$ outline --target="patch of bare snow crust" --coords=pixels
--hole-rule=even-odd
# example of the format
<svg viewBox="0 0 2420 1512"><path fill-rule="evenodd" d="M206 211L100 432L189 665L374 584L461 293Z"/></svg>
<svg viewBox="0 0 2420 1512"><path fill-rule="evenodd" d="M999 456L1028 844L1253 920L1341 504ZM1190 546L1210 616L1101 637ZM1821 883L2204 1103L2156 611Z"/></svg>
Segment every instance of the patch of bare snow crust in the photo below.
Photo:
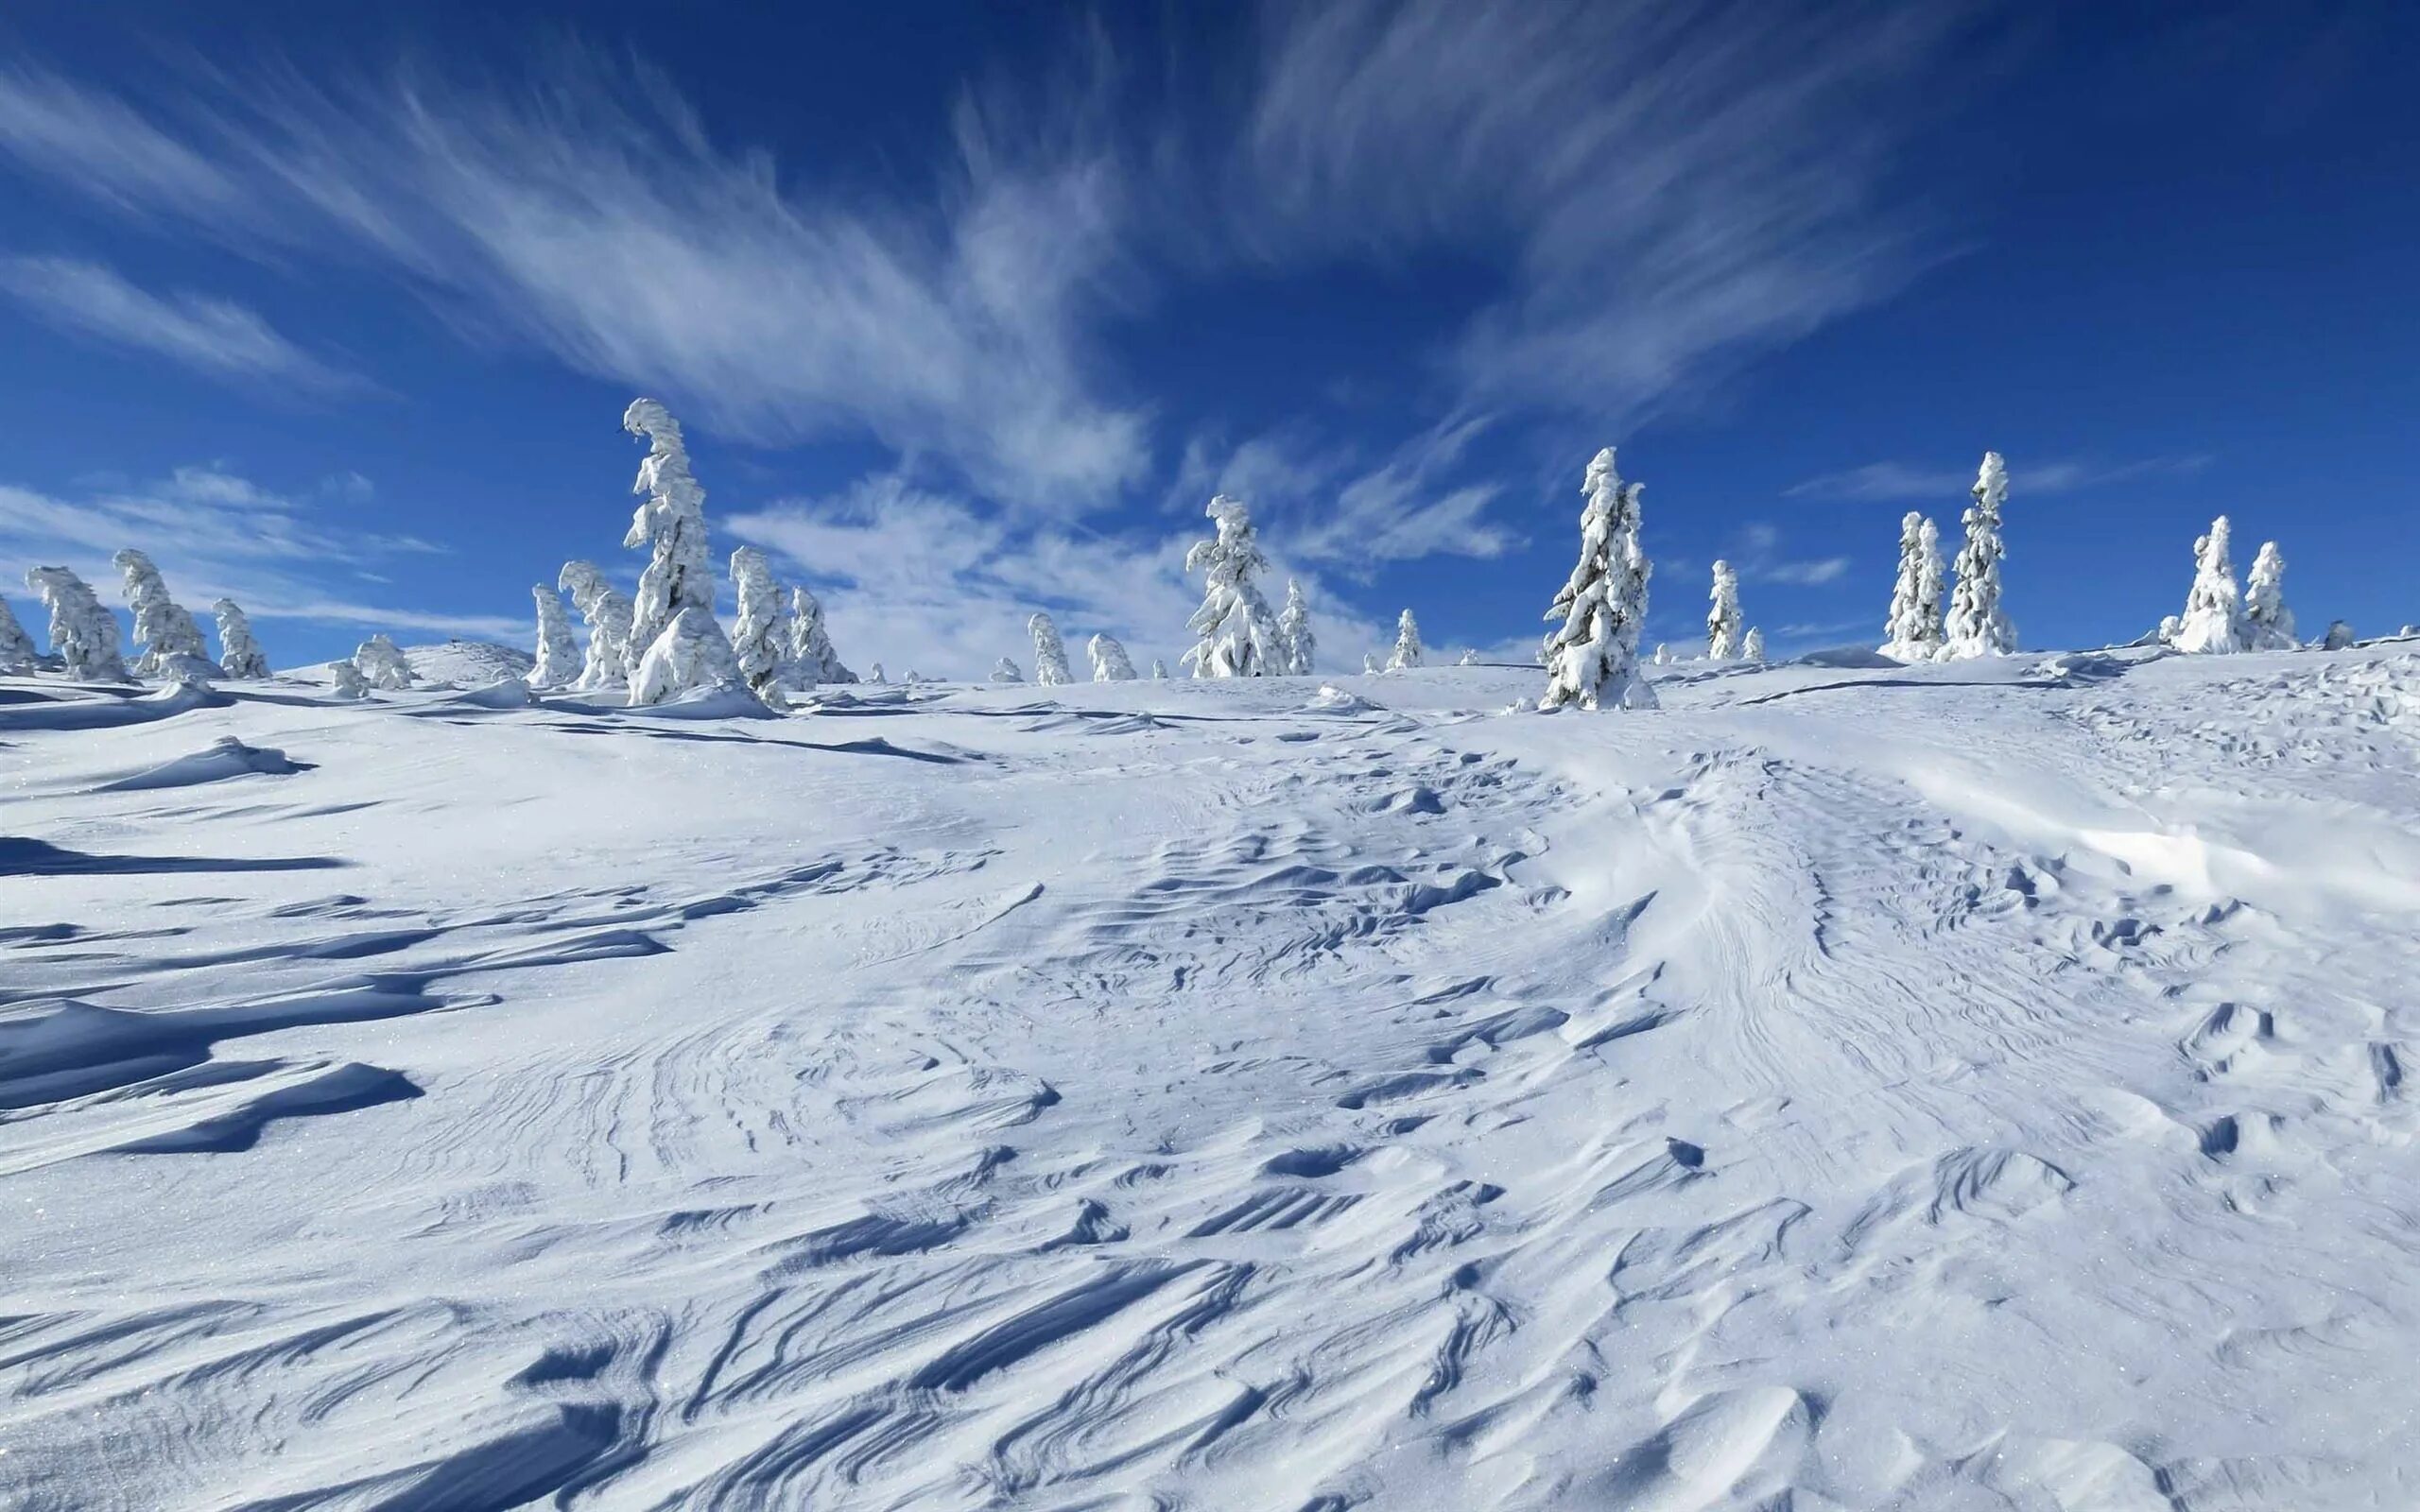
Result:
<svg viewBox="0 0 2420 1512"><path fill-rule="evenodd" d="M2263 1512L2420 1504L2420 1274L2411 943L2420 900L2420 659L2411 644L2204 658L2132 652L1918 662L1858 654L1646 668L1658 709L1538 715L1535 669L1426 666L1372 676L821 687L786 714L711 688L652 708L526 682L527 664L466 643L407 651L418 683L345 702L312 674L170 690L0 677L0 1506L34 1508L1340 1508Z"/></svg>

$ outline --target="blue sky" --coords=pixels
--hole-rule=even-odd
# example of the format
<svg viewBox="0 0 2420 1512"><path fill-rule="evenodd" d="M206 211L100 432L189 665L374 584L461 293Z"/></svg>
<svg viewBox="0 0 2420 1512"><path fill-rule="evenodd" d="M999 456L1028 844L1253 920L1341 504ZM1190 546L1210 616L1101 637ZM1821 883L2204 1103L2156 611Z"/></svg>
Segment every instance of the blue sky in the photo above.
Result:
<svg viewBox="0 0 2420 1512"><path fill-rule="evenodd" d="M824 595L844 657L970 677L1022 646L1030 608L1174 662L1195 595L1178 567L1214 490L1247 497L1273 558L1310 586L1327 665L1353 665L1409 604L1433 645L1522 652L1570 562L1586 457L1609 442L1646 491L1653 642L1697 634L1712 558L1741 565L1745 609L1779 649L1879 637L1901 511L1930 510L1948 539L1982 450L2010 458L2008 602L2029 646L2130 639L2183 602L2196 531L2227 511L2244 550L2277 538L2306 627L2420 621L2406 456L2420 385L2410 249L2420 231L2420 13L2395 6L1415 4L1033 7L416 6L354 18L323 5L13 7L0 21L0 389L14 424L0 472L0 588L33 625L23 567L64 559L100 579L116 546L147 548L190 604L234 593L281 664L337 655L372 630L528 639L528 587L578 556L635 577L621 541L638 453L616 423L631 396L655 394L683 418L722 544L757 541Z"/></svg>

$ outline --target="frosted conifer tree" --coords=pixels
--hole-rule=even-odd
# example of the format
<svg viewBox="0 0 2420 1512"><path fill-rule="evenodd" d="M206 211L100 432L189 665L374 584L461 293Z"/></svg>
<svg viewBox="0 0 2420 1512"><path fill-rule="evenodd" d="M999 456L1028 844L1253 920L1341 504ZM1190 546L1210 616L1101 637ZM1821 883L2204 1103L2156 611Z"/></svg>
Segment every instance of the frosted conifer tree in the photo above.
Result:
<svg viewBox="0 0 2420 1512"><path fill-rule="evenodd" d="M252 632L244 610L231 598L220 598L213 607L221 644L220 663L230 679L251 679L268 678L270 671L265 653Z"/></svg>
<svg viewBox="0 0 2420 1512"><path fill-rule="evenodd" d="M2292 612L2283 600L2282 579L2286 565L2273 540L2261 545L2246 581L2243 613L2247 648L2253 650L2294 649L2299 646Z"/></svg>
<svg viewBox="0 0 2420 1512"><path fill-rule="evenodd" d="M1005 656L998 660L990 675L990 680L996 684L1022 684L1025 680L1021 670L1012 659Z"/></svg>
<svg viewBox="0 0 2420 1512"><path fill-rule="evenodd" d="M1466 648L1458 660L1457 665L1468 667L1479 664L1479 660L1476 648Z"/></svg>
<svg viewBox="0 0 2420 1512"><path fill-rule="evenodd" d="M2001 455L1992 451L1984 455L1972 493L1974 501L1963 514L1964 540L1955 564L1957 577L1945 625L1945 658L1958 659L2012 654L2016 648L2016 633L2001 604L2001 561L2005 553L2000 537L2001 511L2007 493L2007 473Z"/></svg>
<svg viewBox="0 0 2420 1512"><path fill-rule="evenodd" d="M2340 619L2331 622L2323 641L2323 648L2328 650L2340 650L2351 647L2355 643L2355 633L2348 622Z"/></svg>
<svg viewBox="0 0 2420 1512"><path fill-rule="evenodd" d="M876 662L871 664L869 678L871 683L878 685L886 685L889 681L882 662Z"/></svg>
<svg viewBox="0 0 2420 1512"><path fill-rule="evenodd" d="M630 599L612 586L596 564L584 560L567 561L560 575L559 587L571 594L587 626L589 634L583 665L575 686L583 692L622 686L627 679L628 644L631 633L632 607Z"/></svg>
<svg viewBox="0 0 2420 1512"><path fill-rule="evenodd" d="M656 702L699 684L667 685L666 676L700 676L716 681L737 674L730 662L730 645L713 617L715 589L708 558L707 529L702 510L704 491L693 477L680 424L659 402L642 397L628 406L623 422L630 435L648 440L649 452L638 470L632 490L648 497L635 510L624 546L649 549L652 556L639 581L625 663L632 679L633 706ZM657 676L647 682L650 696L639 698L639 667L655 652L656 643L685 620L684 639L709 636L723 647L719 657L708 646L669 646L656 659Z"/></svg>
<svg viewBox="0 0 2420 1512"><path fill-rule="evenodd" d="M737 599L737 621L732 636L732 647L738 675L760 696L776 686L792 658L791 626L786 623L784 596L761 550L743 544L733 552L729 566Z"/></svg>
<svg viewBox="0 0 2420 1512"><path fill-rule="evenodd" d="M358 664L354 660L346 659L331 663L334 696L342 699L354 700L366 698L369 694L369 685Z"/></svg>
<svg viewBox="0 0 2420 1512"><path fill-rule="evenodd" d="M1945 577L1937 527L1931 520L1912 510L1903 518L1898 572L1881 653L1906 662L1928 662L1939 657L1945 644L1943 593Z"/></svg>
<svg viewBox="0 0 2420 1512"><path fill-rule="evenodd" d="M2230 523L2224 515L2214 520L2208 533L2197 539L2195 545L2196 572L2173 643L2178 650L2188 654L2229 654L2245 649L2243 612L2230 558Z"/></svg>
<svg viewBox="0 0 2420 1512"><path fill-rule="evenodd" d="M1738 601L1737 574L1726 560L1717 560L1713 565L1709 613L1706 621L1709 659L1716 661L1735 660L1739 656L1742 617Z"/></svg>
<svg viewBox="0 0 2420 1512"><path fill-rule="evenodd" d="M1766 659L1766 642L1760 627L1751 627L1747 632L1742 644L1742 658L1753 663L1763 663Z"/></svg>
<svg viewBox="0 0 2420 1512"><path fill-rule="evenodd" d="M1362 660L1364 675L1374 675L1382 672L1382 667L1374 652L1365 651Z"/></svg>
<svg viewBox="0 0 2420 1512"><path fill-rule="evenodd" d="M1548 671L1548 686L1539 704L1542 710L1575 703L1589 711L1604 706L1654 707L1654 695L1636 668L1637 644L1646 612L1651 568L1640 545L1643 485L1623 483L1616 470L1615 449L1608 447L1593 457L1584 476L1580 558L1545 618L1564 621L1542 644L1542 658Z"/></svg>
<svg viewBox="0 0 2420 1512"><path fill-rule="evenodd" d="M1285 604L1277 622L1277 641L1282 665L1278 670L1288 675L1306 676L1313 673L1315 666L1316 640L1310 624L1306 599L1297 581L1289 577Z"/></svg>
<svg viewBox="0 0 2420 1512"><path fill-rule="evenodd" d="M125 593L134 614L136 642L144 647L134 668L137 675L178 680L206 680L225 676L222 668L211 661L201 631L191 613L174 601L157 567L146 554L130 548L117 552L112 561L123 574Z"/></svg>
<svg viewBox="0 0 2420 1512"><path fill-rule="evenodd" d="M1132 680L1136 676L1128 654L1120 642L1105 634L1095 634L1088 643L1087 649L1095 682Z"/></svg>
<svg viewBox="0 0 2420 1512"><path fill-rule="evenodd" d="M1662 666L1670 664L1672 660L1667 644L1658 643L1653 653L1652 662L1654 665Z"/></svg>
<svg viewBox="0 0 2420 1512"><path fill-rule="evenodd" d="M26 633L5 599L0 599L0 673L23 673L36 668L40 662L40 654L30 636Z"/></svg>
<svg viewBox="0 0 2420 1512"><path fill-rule="evenodd" d="M720 686L744 687L730 644L711 611L692 606L682 610L649 647L631 679L630 707L637 708L656 705L689 692Z"/></svg>
<svg viewBox="0 0 2420 1512"><path fill-rule="evenodd" d="M412 686L414 676L407 661L389 637L382 633L372 636L356 649L353 663L372 687L391 690L408 689Z"/></svg>
<svg viewBox="0 0 2420 1512"><path fill-rule="evenodd" d="M98 601L90 586L66 567L43 566L28 570L26 582L42 599L50 614L49 631L54 653L60 657L67 676L82 680L130 681L120 644L120 628L114 617Z"/></svg>
<svg viewBox="0 0 2420 1512"><path fill-rule="evenodd" d="M1028 627L1034 649L1034 684L1045 687L1064 685L1072 680L1063 644L1049 613L1037 611L1029 617Z"/></svg>
<svg viewBox="0 0 2420 1512"><path fill-rule="evenodd" d="M1425 652L1416 620L1411 610L1407 607L1399 614L1397 638L1387 663L1387 671L1396 671L1420 667L1424 663Z"/></svg>
<svg viewBox="0 0 2420 1512"><path fill-rule="evenodd" d="M1164 680L1167 679L1168 674L1164 661L1158 658L1154 658L1151 662L1150 676L1153 680Z"/></svg>
<svg viewBox="0 0 2420 1512"><path fill-rule="evenodd" d="M858 676L841 662L827 631L821 601L804 585L792 592L791 634L791 677L803 686L821 684L856 684ZM881 681L878 663L873 680Z"/></svg>
<svg viewBox="0 0 2420 1512"><path fill-rule="evenodd" d="M1276 630L1270 611L1254 580L1269 564L1260 550L1244 503L1221 494L1209 502L1204 513L1216 523L1216 537L1195 543L1186 556L1184 571L1204 575L1204 600L1188 623L1199 640L1182 660L1192 666L1195 678L1257 677L1275 672Z"/></svg>
<svg viewBox="0 0 2420 1512"><path fill-rule="evenodd" d="M582 674L580 650L559 591L540 583L531 588L537 621L536 659L526 681L534 688L559 688L576 681Z"/></svg>

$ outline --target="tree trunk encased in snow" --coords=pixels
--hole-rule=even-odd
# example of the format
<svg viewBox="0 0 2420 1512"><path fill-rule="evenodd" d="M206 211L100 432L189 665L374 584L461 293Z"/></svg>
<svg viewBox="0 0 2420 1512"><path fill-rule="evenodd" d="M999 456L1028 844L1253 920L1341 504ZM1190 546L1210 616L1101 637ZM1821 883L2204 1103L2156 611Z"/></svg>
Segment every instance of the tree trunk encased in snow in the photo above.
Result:
<svg viewBox="0 0 2420 1512"><path fill-rule="evenodd" d="M744 544L734 551L729 563L737 601L735 625L730 641L738 676L760 696L779 683L793 658L792 633L783 592L772 576L769 561L761 551Z"/></svg>
<svg viewBox="0 0 2420 1512"><path fill-rule="evenodd" d="M2214 520L2208 533L2197 539L2194 549L2196 572L2173 643L2176 650L2187 654L2232 654L2245 649L2245 627L2239 593L2233 573L2230 550L2231 523L2222 515Z"/></svg>
<svg viewBox="0 0 2420 1512"><path fill-rule="evenodd" d="M1903 519L1898 569L1881 654L1909 663L1938 660L1945 644L1943 596L1945 575L1936 524L1923 514L1911 510Z"/></svg>
<svg viewBox="0 0 2420 1512"><path fill-rule="evenodd" d="M2299 646L2293 615L2283 600L2282 580L2286 565L2275 541L2263 542L2247 578L2243 603L2244 638L2248 649L2256 651L2294 649Z"/></svg>
<svg viewBox="0 0 2420 1512"><path fill-rule="evenodd" d="M791 596L791 636L790 679L801 686L858 683L858 676L841 662L827 631L822 608L817 596L804 585L794 588Z"/></svg>
<svg viewBox="0 0 2420 1512"><path fill-rule="evenodd" d="M536 656L526 680L532 688L549 689L563 687L577 680L582 675L580 650L559 591L538 583L531 588L537 621Z"/></svg>
<svg viewBox="0 0 2420 1512"><path fill-rule="evenodd" d="M1120 642L1105 633L1096 633L1086 644L1095 682L1132 680L1136 675L1128 654Z"/></svg>
<svg viewBox="0 0 2420 1512"><path fill-rule="evenodd" d="M1417 668L1424 664L1425 649L1413 612L1407 607L1399 614L1397 637L1386 666L1390 672Z"/></svg>
<svg viewBox="0 0 2420 1512"><path fill-rule="evenodd" d="M145 553L130 548L118 551L112 560L123 575L125 594L133 612L135 640L143 648L133 670L138 676L161 678L167 680L205 682L225 676L223 669L211 660L201 632L192 614L174 601L157 567Z"/></svg>
<svg viewBox="0 0 2420 1512"><path fill-rule="evenodd" d="M723 686L745 688L728 638L710 611L692 607L682 610L648 647L631 679L629 703L631 708L649 707L695 691Z"/></svg>
<svg viewBox="0 0 2420 1512"><path fill-rule="evenodd" d="M221 644L219 662L227 679L240 680L265 679L270 675L270 669L264 651L253 633L245 611L232 598L220 598L213 608Z"/></svg>
<svg viewBox="0 0 2420 1512"><path fill-rule="evenodd" d="M997 662L989 676L989 680L995 684L1011 684L1022 685L1025 680L1022 671L1011 658L1003 656Z"/></svg>
<svg viewBox="0 0 2420 1512"><path fill-rule="evenodd" d="M2005 551L2000 538L2001 513L2008 489L2004 459L1996 452L1986 453L1971 491L1974 501L1962 515L1965 537L1955 564L1956 581L1945 625L1944 658L1962 659L2013 654L2016 647L2016 633L2002 606L2001 563Z"/></svg>
<svg viewBox="0 0 2420 1512"><path fill-rule="evenodd" d="M1297 581L1289 577L1285 604L1278 617L1276 631L1281 670L1288 675L1310 676L1315 670L1316 641L1308 614L1306 598Z"/></svg>
<svg viewBox="0 0 2420 1512"><path fill-rule="evenodd" d="M101 605L89 585L65 567L41 566L28 570L26 582L41 598L49 613L49 631L54 653L59 656L67 676L81 679L121 682L131 680L122 655L120 627L112 614Z"/></svg>
<svg viewBox="0 0 2420 1512"><path fill-rule="evenodd" d="M1608 707L1654 708L1655 695L1637 670L1636 650L1647 609L1651 567L1640 545L1643 485L1623 483L1616 470L1615 449L1608 447L1593 457L1584 476L1580 558L1545 618L1564 622L1545 638L1540 653L1549 677L1541 710L1575 703L1586 711Z"/></svg>
<svg viewBox="0 0 2420 1512"><path fill-rule="evenodd" d="M389 636L381 632L372 636L356 649L352 662L371 687L387 690L406 690L413 686L414 675L406 659Z"/></svg>
<svg viewBox="0 0 2420 1512"><path fill-rule="evenodd" d="M1221 494L1209 502L1204 513L1216 523L1216 537L1195 543L1185 558L1184 572L1204 575L1204 600L1187 624L1198 637L1196 645L1182 658L1197 678L1257 677L1273 673L1277 643L1276 625L1254 579L1268 568L1244 503Z"/></svg>
<svg viewBox="0 0 2420 1512"><path fill-rule="evenodd" d="M1029 617L1028 627L1034 652L1034 684L1045 687L1065 685L1072 679L1063 642L1051 615L1038 610Z"/></svg>
<svg viewBox="0 0 2420 1512"><path fill-rule="evenodd" d="M39 650L4 598L0 599L0 673L22 673L36 669L42 663Z"/></svg>
<svg viewBox="0 0 2420 1512"><path fill-rule="evenodd" d="M624 546L651 551L633 600L631 627L624 662L636 690L639 662L654 655L655 647L679 617L693 610L712 624L715 589L708 554L708 532L702 510L704 491L693 476L681 427L661 403L642 397L629 405L622 423L631 436L647 439L650 450L638 470L632 490L648 496L635 510ZM659 680L649 684L654 696L632 703L654 702L689 689L666 687L659 679L670 668L702 674L719 660L686 645L675 645L657 661ZM679 638L683 643L694 638L695 628Z"/></svg>
<svg viewBox="0 0 2420 1512"><path fill-rule="evenodd" d="M1718 560L1713 564L1709 611L1706 623L1709 659L1715 661L1736 660L1739 655L1742 620L1736 572L1726 560Z"/></svg>
<svg viewBox="0 0 2420 1512"><path fill-rule="evenodd" d="M631 600L612 586L599 567L588 560L572 560L563 565L558 585L570 594L587 626L589 634L582 668L575 686L583 693L622 686L627 682L628 646L632 626Z"/></svg>

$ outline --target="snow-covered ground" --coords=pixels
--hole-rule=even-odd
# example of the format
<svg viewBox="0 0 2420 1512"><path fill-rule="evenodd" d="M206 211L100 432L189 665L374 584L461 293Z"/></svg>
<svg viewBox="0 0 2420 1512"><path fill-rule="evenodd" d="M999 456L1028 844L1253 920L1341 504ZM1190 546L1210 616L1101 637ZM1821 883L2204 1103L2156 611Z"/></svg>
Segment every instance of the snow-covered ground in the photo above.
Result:
<svg viewBox="0 0 2420 1512"><path fill-rule="evenodd" d="M2321 655L2032 657L1923 668L1657 669L1660 713L1503 714L1541 676L1501 667L1253 682L856 690L788 719L669 719L584 699L419 691L345 705L302 679L180 696L0 680L0 1505L14 1508L905 1507L2060 1509L2064 1512L2286 1512L2420 1505L2420 1105L2404 1079L2420 1030L2420 657L2388 646Z"/></svg>

